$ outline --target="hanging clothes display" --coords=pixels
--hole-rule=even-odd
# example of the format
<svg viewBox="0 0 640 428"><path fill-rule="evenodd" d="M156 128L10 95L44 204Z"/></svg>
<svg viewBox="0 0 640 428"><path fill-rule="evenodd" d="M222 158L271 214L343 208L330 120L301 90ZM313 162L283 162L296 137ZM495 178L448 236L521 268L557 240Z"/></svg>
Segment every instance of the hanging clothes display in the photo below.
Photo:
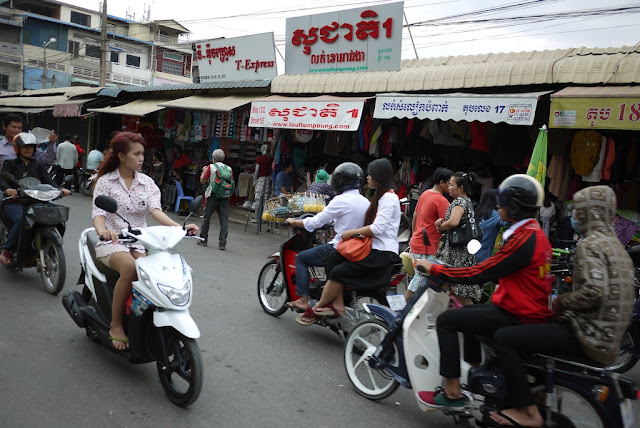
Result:
<svg viewBox="0 0 640 428"><path fill-rule="evenodd" d="M602 139L602 135L596 131L588 130L580 131L574 135L571 147L571 157L572 165L576 173L580 175L586 176L590 174L597 161Z"/></svg>
<svg viewBox="0 0 640 428"><path fill-rule="evenodd" d="M601 179L604 165L606 150L606 138L602 136L598 159L591 172L589 175L582 175L582 182L595 183L599 183Z"/></svg>

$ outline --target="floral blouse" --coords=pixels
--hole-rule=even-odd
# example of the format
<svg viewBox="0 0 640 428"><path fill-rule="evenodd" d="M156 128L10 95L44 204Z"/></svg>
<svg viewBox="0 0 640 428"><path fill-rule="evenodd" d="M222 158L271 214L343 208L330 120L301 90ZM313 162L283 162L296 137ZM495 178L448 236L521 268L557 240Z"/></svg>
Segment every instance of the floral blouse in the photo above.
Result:
<svg viewBox="0 0 640 428"><path fill-rule="evenodd" d="M117 169L104 175L97 180L93 194L94 200L92 215L92 219L98 216L105 216L105 230L114 230L118 232L127 228L127 224L115 214L109 213L95 206L95 197L102 195L106 195L115 199L118 204L118 213L123 217L128 220L132 228L141 227L146 227L146 215L155 209L161 209L160 191L153 179L142 173L136 172L131 186L129 190ZM134 246L127 246L117 243L106 244L100 241L96 246L96 257L100 258L108 256L117 252L129 252L132 247L139 252L144 252L144 247L140 245Z"/></svg>

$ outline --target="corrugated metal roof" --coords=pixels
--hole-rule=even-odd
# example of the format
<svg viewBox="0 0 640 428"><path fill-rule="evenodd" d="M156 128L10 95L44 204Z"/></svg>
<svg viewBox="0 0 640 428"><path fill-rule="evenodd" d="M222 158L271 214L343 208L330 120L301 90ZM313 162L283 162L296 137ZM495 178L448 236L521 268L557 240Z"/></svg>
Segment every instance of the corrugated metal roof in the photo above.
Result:
<svg viewBox="0 0 640 428"><path fill-rule="evenodd" d="M120 106L91 109L87 111L101 113L123 115L142 116L166 108L159 105L171 101L167 99L139 99Z"/></svg>
<svg viewBox="0 0 640 428"><path fill-rule="evenodd" d="M42 97L13 97L0 99L0 106L11 107L15 107L17 111L20 107L33 108L42 108L53 109L54 105L64 103L69 99L65 96L44 96Z"/></svg>
<svg viewBox="0 0 640 428"><path fill-rule="evenodd" d="M583 84L626 84L640 82L640 48L625 47L600 49L583 47L567 49L444 57L402 61L401 70L388 72L360 72L337 74L279 75L271 82L271 92L284 94L323 93L368 93L430 91L468 88L499 87L566 83Z"/></svg>
<svg viewBox="0 0 640 428"><path fill-rule="evenodd" d="M604 87L600 86L598 87L568 87L557 92L550 97L553 98L601 98L624 97L640 97L640 86L621 86L623 87L608 86Z"/></svg>
<svg viewBox="0 0 640 428"><path fill-rule="evenodd" d="M63 95L69 98L77 97L87 95L94 95L104 88L99 87L79 86L75 86L71 87L51 88L45 89L31 90L27 90L16 92L8 92L0 94L0 98L11 97L34 97L44 95L52 96L53 95Z"/></svg>
<svg viewBox="0 0 640 428"><path fill-rule="evenodd" d="M253 95L242 95L220 96L219 97L213 96L194 95L194 96L187 97L174 100L161 104L164 107L191 110L195 110L216 111L227 112L235 108L264 97Z"/></svg>
<svg viewBox="0 0 640 428"><path fill-rule="evenodd" d="M228 89L251 88L267 88L271 83L271 79L265 79L263 80L245 80L225 82L214 82L208 83L186 84L165 85L149 86L125 86L118 89L114 88L105 88L97 94L101 96L118 96L113 94L117 91L122 92L134 93L147 92L176 91L215 89Z"/></svg>

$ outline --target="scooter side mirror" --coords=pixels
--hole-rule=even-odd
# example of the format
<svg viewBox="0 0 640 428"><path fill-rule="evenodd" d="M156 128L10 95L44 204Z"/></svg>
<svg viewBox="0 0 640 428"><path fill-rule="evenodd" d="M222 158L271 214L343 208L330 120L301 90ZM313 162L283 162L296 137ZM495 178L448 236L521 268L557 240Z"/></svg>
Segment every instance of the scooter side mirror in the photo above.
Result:
<svg viewBox="0 0 640 428"><path fill-rule="evenodd" d="M118 205L115 199L109 196L101 195L95 198L95 205L99 208L110 213L116 213Z"/></svg>
<svg viewBox="0 0 640 428"><path fill-rule="evenodd" d="M204 199L202 195L201 195L192 200L192 201L190 205L190 211L196 213L202 205Z"/></svg>
<svg viewBox="0 0 640 428"><path fill-rule="evenodd" d="M0 176L2 179L8 182L12 182L12 183L16 181L14 176L12 174L8 173L1 173Z"/></svg>
<svg viewBox="0 0 640 428"><path fill-rule="evenodd" d="M481 248L481 242L475 239L473 239L469 241L467 245L467 249L468 253L472 255L477 253Z"/></svg>

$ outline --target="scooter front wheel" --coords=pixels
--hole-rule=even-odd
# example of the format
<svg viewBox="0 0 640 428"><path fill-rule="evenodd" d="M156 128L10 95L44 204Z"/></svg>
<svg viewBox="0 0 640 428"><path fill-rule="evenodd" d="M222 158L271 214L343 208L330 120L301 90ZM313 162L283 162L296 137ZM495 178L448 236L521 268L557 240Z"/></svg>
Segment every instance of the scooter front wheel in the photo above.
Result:
<svg viewBox="0 0 640 428"><path fill-rule="evenodd" d="M284 313L287 309L286 303L288 299L288 294L286 291L286 285L283 280L282 272L278 271L278 264L275 260L271 260L264 265L260 272L257 286L257 290L260 303L264 311L270 315L274 316L278 316Z"/></svg>
<svg viewBox="0 0 640 428"><path fill-rule="evenodd" d="M194 403L200 395L203 383L203 371L202 360L199 348L196 341L181 334L172 328L164 328L164 335L168 364L166 365L160 361L157 362L157 369L161 384L170 401L181 407L186 407Z"/></svg>
<svg viewBox="0 0 640 428"><path fill-rule="evenodd" d="M347 338L344 350L344 356L345 368L350 381L360 395L372 400L377 400L385 398L395 392L399 385L391 373L384 368L372 368L369 363L371 357L376 351L389 330L386 324L379 320L371 319L358 324ZM394 349L390 364L397 367L399 363L399 356L396 346L393 345Z"/></svg>
<svg viewBox="0 0 640 428"><path fill-rule="evenodd" d="M49 293L53 295L57 295L63 289L66 276L66 261L64 251L61 245L55 243L50 241L45 241L43 244L44 258L44 265L42 265L40 271L44 289Z"/></svg>

